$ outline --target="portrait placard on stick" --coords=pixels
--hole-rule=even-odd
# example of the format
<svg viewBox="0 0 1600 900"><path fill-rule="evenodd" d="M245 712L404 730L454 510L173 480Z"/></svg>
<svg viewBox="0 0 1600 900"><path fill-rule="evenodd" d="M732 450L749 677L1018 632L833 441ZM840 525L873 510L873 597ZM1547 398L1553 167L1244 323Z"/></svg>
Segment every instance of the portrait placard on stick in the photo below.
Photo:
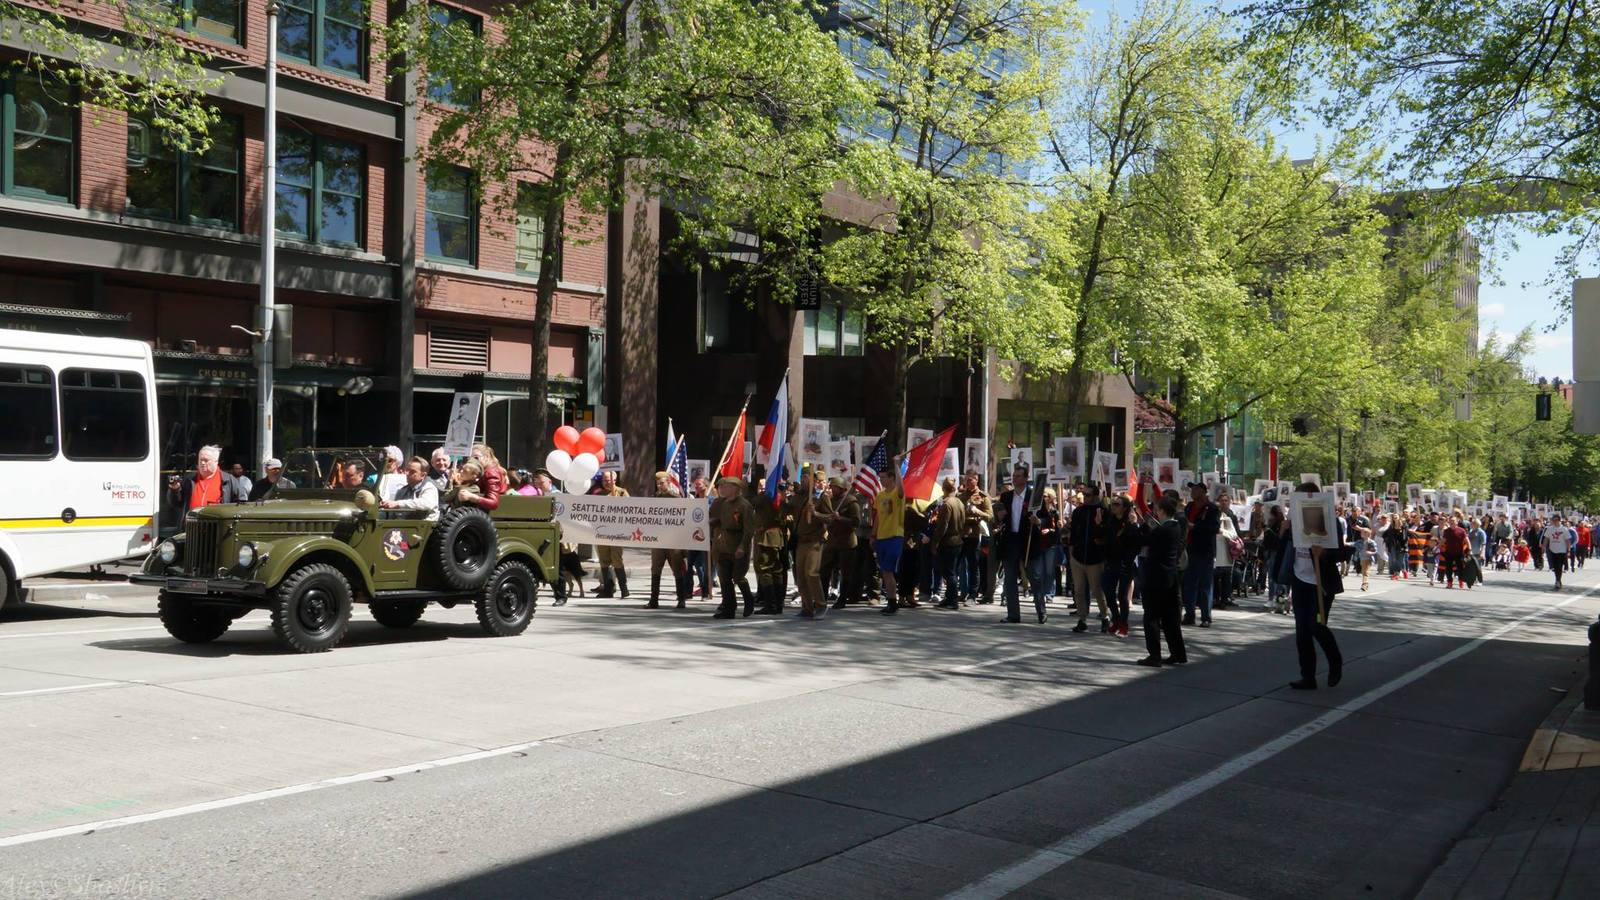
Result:
<svg viewBox="0 0 1600 900"><path fill-rule="evenodd" d="M1052 471L1053 480L1067 481L1084 476L1086 441L1083 437L1058 437L1054 443L1054 448L1056 461Z"/></svg>
<svg viewBox="0 0 1600 900"><path fill-rule="evenodd" d="M1154 476L1157 486L1163 491L1174 488L1180 488L1184 487L1179 482L1179 460L1175 458L1155 458L1154 463Z"/></svg>
<svg viewBox="0 0 1600 900"><path fill-rule="evenodd" d="M827 420L802 418L799 422L799 451L796 457L801 464L826 464L827 444L830 440L829 426Z"/></svg>
<svg viewBox="0 0 1600 900"><path fill-rule="evenodd" d="M1291 509L1293 539L1296 547L1319 547L1330 549L1338 547L1338 538L1335 505L1336 497L1330 490L1316 493L1297 492L1292 496Z"/></svg>
<svg viewBox="0 0 1600 900"><path fill-rule="evenodd" d="M1299 484L1310 483L1314 484L1320 489L1322 486L1322 481L1319 473L1301 473L1299 476Z"/></svg>
<svg viewBox="0 0 1600 900"><path fill-rule="evenodd" d="M1117 456L1116 452L1102 451L1095 451L1094 456L1091 480L1103 487L1109 486L1112 482Z"/></svg>
<svg viewBox="0 0 1600 900"><path fill-rule="evenodd" d="M1033 447L1016 447L1011 449L1010 454L1011 467L1013 477L1019 467L1026 474L1030 481L1033 479L1034 468Z"/></svg>
<svg viewBox="0 0 1600 900"><path fill-rule="evenodd" d="M974 438L966 438L964 442L963 456L964 460L963 474L977 474L980 479L980 483L987 489L988 476L987 443L984 439Z"/></svg>

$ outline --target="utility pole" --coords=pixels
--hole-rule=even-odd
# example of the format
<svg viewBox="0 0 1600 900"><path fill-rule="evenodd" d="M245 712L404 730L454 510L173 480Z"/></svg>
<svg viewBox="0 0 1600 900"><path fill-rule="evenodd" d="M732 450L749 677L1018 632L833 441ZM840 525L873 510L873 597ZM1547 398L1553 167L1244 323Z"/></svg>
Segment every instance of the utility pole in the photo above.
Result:
<svg viewBox="0 0 1600 900"><path fill-rule="evenodd" d="M259 331L257 367L257 468L273 455L274 330L275 308L275 191L276 165L276 93L278 21L279 7L277 0L269 0L266 7L267 25L266 30L264 160L261 217L261 277L258 327Z"/></svg>

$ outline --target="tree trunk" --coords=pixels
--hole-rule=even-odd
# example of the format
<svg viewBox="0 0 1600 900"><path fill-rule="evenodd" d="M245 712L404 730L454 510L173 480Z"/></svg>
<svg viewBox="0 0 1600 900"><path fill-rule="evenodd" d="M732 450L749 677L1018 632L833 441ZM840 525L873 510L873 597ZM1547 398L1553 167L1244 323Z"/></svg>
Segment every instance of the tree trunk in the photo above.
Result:
<svg viewBox="0 0 1600 900"><path fill-rule="evenodd" d="M560 142L555 149L555 159L541 211L545 238L542 250L536 292L532 340L532 355L529 380L529 452L526 458L530 465L541 465L553 446L549 409L549 350L554 298L558 282L558 263L564 236L566 195L571 166L572 148L568 142Z"/></svg>
<svg viewBox="0 0 1600 900"><path fill-rule="evenodd" d="M1172 413L1173 429L1172 456L1177 459L1179 469L1185 468L1185 453L1188 435L1184 407L1186 388L1186 379L1181 376L1173 380L1173 386L1168 399L1173 409Z"/></svg>
<svg viewBox="0 0 1600 900"><path fill-rule="evenodd" d="M1090 302L1098 277L1108 214L1103 208L1097 215L1079 294L1078 310L1071 342L1073 358L1067 377L1067 394L1064 425L1067 436L1076 436L1085 396L1085 362ZM1107 202L1111 202L1111 194L1108 190Z"/></svg>
<svg viewBox="0 0 1600 900"><path fill-rule="evenodd" d="M891 386L891 404L889 426L889 447L894 448L899 447L901 452L908 451L910 447L902 447L898 442L904 439L908 429L907 405L909 378L909 371L914 361L905 344L897 344L893 351L893 380Z"/></svg>

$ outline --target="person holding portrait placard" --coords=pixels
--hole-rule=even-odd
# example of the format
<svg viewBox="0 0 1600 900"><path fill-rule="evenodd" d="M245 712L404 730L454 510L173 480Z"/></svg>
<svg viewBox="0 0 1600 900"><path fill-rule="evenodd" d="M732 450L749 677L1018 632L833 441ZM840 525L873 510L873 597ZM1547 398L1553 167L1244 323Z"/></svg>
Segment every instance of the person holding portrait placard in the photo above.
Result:
<svg viewBox="0 0 1600 900"><path fill-rule="evenodd" d="M1344 590L1337 563L1348 553L1342 520L1332 513L1330 496L1320 492L1316 484L1310 481L1301 484L1292 506L1290 536L1294 555L1291 602L1295 623L1295 639L1301 678L1289 684L1294 690L1313 690L1318 687L1316 646L1320 646L1328 662L1327 685L1332 688L1341 682L1343 658L1336 639L1328 624L1333 599Z"/></svg>

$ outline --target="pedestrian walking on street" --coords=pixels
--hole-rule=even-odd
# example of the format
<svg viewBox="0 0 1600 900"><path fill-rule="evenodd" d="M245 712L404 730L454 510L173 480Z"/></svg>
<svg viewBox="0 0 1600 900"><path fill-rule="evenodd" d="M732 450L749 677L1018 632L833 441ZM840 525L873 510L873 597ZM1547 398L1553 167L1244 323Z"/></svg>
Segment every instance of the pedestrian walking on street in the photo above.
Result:
<svg viewBox="0 0 1600 900"><path fill-rule="evenodd" d="M644 609L659 609L661 579L664 566L671 572L678 609L685 609L688 595L688 581L685 551L673 549L652 549L651 554L651 580L650 597ZM681 498L681 493L667 471L657 471L655 475L655 496L661 498Z"/></svg>
<svg viewBox="0 0 1600 900"><path fill-rule="evenodd" d="M1343 520L1336 518L1339 547L1331 550L1316 546L1293 545L1294 560L1291 600L1295 622L1295 637L1301 679L1289 684L1295 690L1313 690L1318 688L1316 646L1320 645L1328 662L1328 687L1336 686L1341 682L1343 658L1329 623L1333 600L1343 589L1338 562L1349 555L1350 549ZM1309 494L1318 493L1318 485L1308 481L1300 485L1299 490Z"/></svg>
<svg viewBox="0 0 1600 900"><path fill-rule="evenodd" d="M601 578L601 587L595 592L594 597L607 598L615 596L619 592L624 599L630 596L621 546L597 544L595 550ZM597 496L624 497L630 496L626 489L617 484L617 474L614 470L601 473L600 483L590 493Z"/></svg>
<svg viewBox="0 0 1600 900"><path fill-rule="evenodd" d="M798 488L788 502L788 514L792 518L796 542L794 569L802 606L799 618L812 619L822 616L826 610L826 601L820 576L821 555L827 521L833 514L831 495L825 491L819 493L816 483L817 468L807 466L802 474Z"/></svg>
<svg viewBox="0 0 1600 900"><path fill-rule="evenodd" d="M719 619L731 619L736 617L738 596L735 586L740 576L740 563L748 559L754 535L753 509L743 494L745 482L741 478L726 476L718 480L718 498L712 505L710 517L714 560L716 567L722 600L713 617ZM753 612L754 604L753 597L746 586L745 593L744 616L748 618Z"/></svg>
<svg viewBox="0 0 1600 900"><path fill-rule="evenodd" d="M1003 492L994 510L997 524L991 552L998 559L1001 573L1002 591L1007 613L1004 623L1020 623L1019 582L1026 552L1026 545L1031 523L1029 517L1032 492L1026 470L1020 468L1012 473L1012 486Z"/></svg>
<svg viewBox="0 0 1600 900"><path fill-rule="evenodd" d="M1105 595L1104 568L1106 557L1107 514L1101 503L1098 484L1088 484L1083 488L1082 503L1071 511L1067 536L1074 603L1077 609L1078 621L1073 630L1077 634L1087 631L1090 596L1096 600L1101 618L1101 632L1110 632L1110 617Z"/></svg>
<svg viewBox="0 0 1600 900"><path fill-rule="evenodd" d="M1179 504L1175 496L1165 495L1158 498L1153 508L1154 519L1145 536L1147 552L1140 572L1144 614L1143 625L1147 656L1139 661L1140 665L1159 668L1164 664L1182 665L1188 663L1180 619L1180 586L1182 575L1179 560L1184 548L1182 525L1178 520ZM1161 642L1164 636L1169 654L1164 660L1161 654Z"/></svg>
<svg viewBox="0 0 1600 900"><path fill-rule="evenodd" d="M965 507L956 490L957 486L954 477L947 477L942 484L943 497L930 513L933 524L932 533L923 539L931 547L937 569L938 584L934 588L942 591L943 598L938 604L938 608L960 610L963 597L957 577L957 570L963 545L965 528Z"/></svg>
<svg viewBox="0 0 1600 900"><path fill-rule="evenodd" d="M1545 527L1541 536L1541 549L1548 560L1555 580L1554 591L1562 589L1563 575L1566 565L1566 559L1571 547L1571 533L1566 523L1553 519L1550 524Z"/></svg>
<svg viewBox="0 0 1600 900"><path fill-rule="evenodd" d="M1060 540L1061 520L1054 491L1047 490L1040 495L1041 505L1032 515L1032 532L1028 540L1028 570L1038 624L1044 624L1046 620L1046 587L1052 583L1057 565L1056 561Z"/></svg>
<svg viewBox="0 0 1600 900"><path fill-rule="evenodd" d="M1187 563L1183 577L1184 625L1196 624L1196 608L1200 614L1199 627L1210 627L1212 616L1216 538L1220 531L1220 510L1210 499L1208 486L1201 482L1189 482L1191 500L1184 512L1188 525L1185 537Z"/></svg>

